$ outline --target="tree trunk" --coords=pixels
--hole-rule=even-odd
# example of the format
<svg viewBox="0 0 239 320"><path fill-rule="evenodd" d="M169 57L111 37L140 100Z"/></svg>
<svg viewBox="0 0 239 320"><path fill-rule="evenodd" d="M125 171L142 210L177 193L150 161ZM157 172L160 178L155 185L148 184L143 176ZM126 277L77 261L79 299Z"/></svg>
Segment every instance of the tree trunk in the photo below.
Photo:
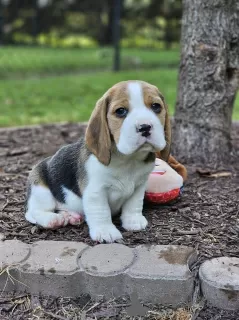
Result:
<svg viewBox="0 0 239 320"><path fill-rule="evenodd" d="M179 83L173 134L173 153L182 161L186 163L196 163L205 164L212 163L216 166L229 161L232 151L230 136L232 117L232 110L235 97L239 84L239 0L183 0L183 13L181 37L181 61L179 73Z"/></svg>

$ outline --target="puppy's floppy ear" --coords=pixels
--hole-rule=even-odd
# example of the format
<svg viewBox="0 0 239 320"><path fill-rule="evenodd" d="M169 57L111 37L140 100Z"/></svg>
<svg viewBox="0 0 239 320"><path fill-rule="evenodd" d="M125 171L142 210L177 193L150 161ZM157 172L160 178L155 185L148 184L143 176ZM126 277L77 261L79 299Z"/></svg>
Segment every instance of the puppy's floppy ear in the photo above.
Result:
<svg viewBox="0 0 239 320"><path fill-rule="evenodd" d="M111 142L110 133L107 120L108 95L107 93L106 93L103 97L98 100L90 118L86 131L85 137L87 146L90 151L96 156L101 163L105 165L109 165L111 157Z"/></svg>
<svg viewBox="0 0 239 320"><path fill-rule="evenodd" d="M163 160L167 162L168 162L169 157L171 149L171 126L169 113L167 105L165 103L166 111L166 115L165 119L164 132L165 136L166 144L165 148L158 153L156 155L160 157Z"/></svg>
<svg viewBox="0 0 239 320"><path fill-rule="evenodd" d="M171 155L170 155L168 160L168 164L180 175L182 176L184 181L188 180L187 179L187 170L185 166L180 163Z"/></svg>

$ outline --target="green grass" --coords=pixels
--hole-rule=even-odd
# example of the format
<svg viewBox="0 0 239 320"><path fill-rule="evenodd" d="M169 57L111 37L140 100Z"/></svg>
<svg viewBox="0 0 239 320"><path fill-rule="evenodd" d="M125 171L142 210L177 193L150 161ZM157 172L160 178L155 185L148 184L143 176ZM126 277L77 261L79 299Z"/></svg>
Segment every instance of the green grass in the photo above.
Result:
<svg viewBox="0 0 239 320"><path fill-rule="evenodd" d="M157 85L165 96L169 106L171 115L174 113L177 87L177 67L179 60L179 52L175 51L135 49L122 49L122 64L124 69L131 69L131 71L122 71L116 74L106 70L112 69L112 50L108 48L98 49L60 49L28 47L0 47L0 93L0 127L10 126L57 122L62 121L87 121L96 102L107 89L118 81L130 79L141 79ZM239 93L235 103L233 118L239 120ZM89 70L91 71L98 70L98 73L84 73ZM106 71L99 72L100 68Z"/></svg>
<svg viewBox="0 0 239 320"><path fill-rule="evenodd" d="M17 76L23 76L47 74L55 74L67 72L101 69L106 69L110 70L112 68L113 50L109 48L95 49L60 49L36 47L0 47L0 78L5 78ZM122 57L122 68L126 69L143 67L144 68L151 67L177 66L179 62L179 50L172 50L168 51L164 50L127 49L122 49L121 53Z"/></svg>
<svg viewBox="0 0 239 320"><path fill-rule="evenodd" d="M173 113L173 106L175 102L177 70L172 68L171 70L138 71L128 71L118 73L104 72L100 72L95 74L73 75L33 79L17 80L8 79L3 81L0 85L0 126L8 126L32 124L63 121L87 121L95 104L95 103L109 87L119 81L129 79L141 79L152 83L159 86L166 97L170 106L171 113Z"/></svg>
<svg viewBox="0 0 239 320"><path fill-rule="evenodd" d="M170 109L170 114L174 114L174 108L176 99L177 83L177 69L162 69L139 71L126 71L118 73L102 72L80 75L71 75L54 77L19 80L8 79L0 82L0 126L9 126L56 122L63 121L87 121L96 102L107 89L118 81L130 79L139 79L147 81L158 86L165 96ZM239 94L237 97L233 118L239 120Z"/></svg>

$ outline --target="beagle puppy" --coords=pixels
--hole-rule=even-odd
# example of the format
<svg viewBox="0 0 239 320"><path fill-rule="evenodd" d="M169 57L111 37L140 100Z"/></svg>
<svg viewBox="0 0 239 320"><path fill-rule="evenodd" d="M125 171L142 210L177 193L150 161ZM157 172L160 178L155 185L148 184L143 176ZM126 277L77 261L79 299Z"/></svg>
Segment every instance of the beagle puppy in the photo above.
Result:
<svg viewBox="0 0 239 320"><path fill-rule="evenodd" d="M25 218L30 222L46 228L55 228L69 224L73 225L81 223L84 218L88 225L91 239L100 242L113 242L122 238L122 234L112 222L112 216L119 213L124 230L142 230L146 228L148 222L142 213L143 203L147 180L154 167L155 157L156 152L160 152L160 156L165 162L169 158L171 139L171 131L168 110L163 96L155 86L142 81L123 81L110 88L97 102L89 121L85 135L75 143L63 147L51 157L45 159L34 166L29 175Z"/></svg>

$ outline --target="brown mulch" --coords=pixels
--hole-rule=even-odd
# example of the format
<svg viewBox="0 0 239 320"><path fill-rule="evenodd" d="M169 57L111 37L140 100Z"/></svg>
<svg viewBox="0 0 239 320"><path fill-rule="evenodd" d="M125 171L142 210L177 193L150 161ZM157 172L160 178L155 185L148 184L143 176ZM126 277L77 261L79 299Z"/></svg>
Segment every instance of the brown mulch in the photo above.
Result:
<svg viewBox="0 0 239 320"><path fill-rule="evenodd" d="M184 187L184 194L172 204L156 206L145 204L144 212L149 222L149 226L145 232L126 232L120 228L119 221L114 221L123 233L125 244L131 246L139 244L169 244L193 246L198 249L198 258L192 269L196 271L201 263L206 259L219 256L230 256L239 257L239 161L235 161L217 170L188 165L189 177ZM28 243L40 240L59 240L82 241L88 244L94 244L89 237L86 224L76 227L69 226L56 230L45 230L30 224L24 219L24 209L26 178L31 167L39 160L54 153L62 145L76 141L79 136L83 134L85 127L79 124L57 124L15 129L0 129L0 234L4 234L5 239L18 239ZM229 312L217 310L214 308L204 307L197 318L201 320L214 319L239 319L239 315L235 316ZM238 159L239 157L239 124L233 124L233 143ZM24 318L20 312L18 318L11 308L18 311L20 303L13 307L9 306L8 318L13 313L12 319L31 319L27 314L33 310L30 304ZM57 311L57 298L51 306L46 308L50 313ZM71 299L67 302L78 308L77 303ZM50 315L45 314L41 319L51 319ZM64 305L66 298L59 298ZM0 311L3 305L0 296ZM44 303L49 300L43 298ZM144 319L155 319L147 317ZM28 298L28 303L32 299ZM4 315L1 310L0 315Z"/></svg>
<svg viewBox="0 0 239 320"><path fill-rule="evenodd" d="M0 320L32 320L36 319L41 320L104 320L108 319L123 320L211 320L239 320L239 311L234 311L222 310L206 305L197 305L192 308L181 308L175 309L158 305L147 304L139 305L132 303L128 297L119 298L106 301L102 300L92 301L88 295L83 295L77 298L46 297L23 294L7 294L3 297L0 296Z"/></svg>
<svg viewBox="0 0 239 320"><path fill-rule="evenodd" d="M172 204L156 206L145 204L144 212L149 222L149 226L145 232L127 232L123 231L125 245L133 245L146 243L168 245L166 244L189 245L199 249L199 264L203 259L222 255L239 257L238 237L239 233L239 206L238 202L239 196L239 162L224 168L220 172L229 172L230 176L212 177L197 167L187 166L189 173L189 178L185 184L183 196ZM33 242L39 240L59 240L82 241L89 244L93 244L88 235L88 229L85 224L77 227L68 226L57 230L46 230L36 227L25 221L24 214L25 189L27 175L32 166L40 159L54 153L60 146L77 140L79 136L83 134L85 127L79 124L60 124L16 129L0 130L0 232L4 234L6 239L19 239L25 242ZM234 126L233 138L239 152L239 126ZM120 227L119 222L115 223Z"/></svg>

